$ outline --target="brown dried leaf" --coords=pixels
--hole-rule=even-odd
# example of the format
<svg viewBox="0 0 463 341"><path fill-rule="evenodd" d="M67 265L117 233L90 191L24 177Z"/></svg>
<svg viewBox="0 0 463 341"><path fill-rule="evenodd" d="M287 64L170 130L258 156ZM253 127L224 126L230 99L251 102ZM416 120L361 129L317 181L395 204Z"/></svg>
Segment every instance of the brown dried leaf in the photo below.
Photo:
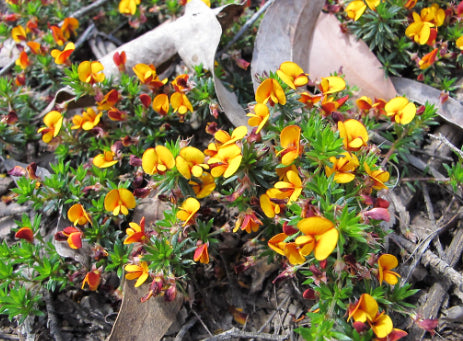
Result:
<svg viewBox="0 0 463 341"><path fill-rule="evenodd" d="M395 89L390 79L386 77L377 58L363 41L357 39L352 35L342 33L339 27L340 23L334 15L321 13L317 21L313 36L312 48L307 55L308 59L308 72L312 80L316 80L327 76L331 73L338 71L342 68L346 81L351 85L356 85L359 89L359 96L379 97L388 100L396 95ZM298 48L297 44L292 48Z"/></svg>
<svg viewBox="0 0 463 341"><path fill-rule="evenodd" d="M279 68L280 64L285 61L293 61L299 64L304 70L308 70L308 63L307 56L311 48L313 32L317 18L324 4L324 0L304 0L300 1L286 0L280 0L274 2L267 11L260 25L256 38L251 65L251 73L253 77L254 90L258 85L258 80L253 76L262 74L263 72L274 71Z"/></svg>
<svg viewBox="0 0 463 341"><path fill-rule="evenodd" d="M144 340L156 341L160 341L176 318L176 316L182 305L183 299L182 295L178 293L176 299L171 302L166 302L163 297L155 297L141 304L140 299L148 292L149 284L145 284L136 289L133 282L125 281L123 287L124 294L120 311L117 318L112 331L107 341L146 341Z"/></svg>

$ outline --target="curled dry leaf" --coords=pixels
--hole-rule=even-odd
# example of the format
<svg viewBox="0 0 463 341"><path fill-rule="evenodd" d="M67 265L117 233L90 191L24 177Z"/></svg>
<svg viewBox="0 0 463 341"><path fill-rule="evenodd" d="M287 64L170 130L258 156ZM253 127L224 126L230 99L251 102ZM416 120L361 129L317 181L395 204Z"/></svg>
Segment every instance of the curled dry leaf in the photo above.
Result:
<svg viewBox="0 0 463 341"><path fill-rule="evenodd" d="M285 0L275 1L268 9L260 25L256 38L251 65L251 73L253 77L254 90L259 84L257 77L265 72L274 71L279 68L280 64L285 61L293 61L299 64L304 70L308 70L308 63L307 56L311 48L314 27L321 10L325 2L322 0L305 0L301 1Z"/></svg>

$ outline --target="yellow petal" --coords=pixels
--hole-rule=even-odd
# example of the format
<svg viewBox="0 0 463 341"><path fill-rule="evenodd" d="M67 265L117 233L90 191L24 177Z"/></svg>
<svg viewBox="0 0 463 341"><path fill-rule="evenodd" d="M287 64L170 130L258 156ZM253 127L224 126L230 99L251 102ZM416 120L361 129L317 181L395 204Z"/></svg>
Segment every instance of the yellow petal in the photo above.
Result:
<svg viewBox="0 0 463 341"><path fill-rule="evenodd" d="M320 261L326 259L332 253L335 248L337 244L339 233L334 227L321 235L318 239L314 251L314 255L316 259Z"/></svg>

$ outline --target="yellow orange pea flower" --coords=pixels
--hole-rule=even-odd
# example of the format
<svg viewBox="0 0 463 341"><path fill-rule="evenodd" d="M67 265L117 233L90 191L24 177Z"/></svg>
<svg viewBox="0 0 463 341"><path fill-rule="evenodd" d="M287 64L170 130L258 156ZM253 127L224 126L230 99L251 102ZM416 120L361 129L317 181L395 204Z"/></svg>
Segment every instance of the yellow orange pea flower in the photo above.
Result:
<svg viewBox="0 0 463 341"><path fill-rule="evenodd" d="M258 231L259 227L263 224L261 220L257 217L255 213L252 209L248 208L245 212L240 213L236 222L233 231L234 232L238 231L239 229L244 230L248 233L254 232Z"/></svg>
<svg viewBox="0 0 463 341"><path fill-rule="evenodd" d="M356 100L356 104L359 109L362 110L366 111L372 108L373 104L372 99L366 96L362 96Z"/></svg>
<svg viewBox="0 0 463 341"><path fill-rule="evenodd" d="M367 7L365 3L361 0L355 0L351 2L350 2L345 9L345 11L348 17L353 20L356 21L362 16L365 11Z"/></svg>
<svg viewBox="0 0 463 341"><path fill-rule="evenodd" d="M53 38L57 45L62 46L67 40L64 35L63 32L60 27L54 25L49 28L51 29Z"/></svg>
<svg viewBox="0 0 463 341"><path fill-rule="evenodd" d="M293 89L303 86L307 84L309 80L307 74L305 74L302 68L297 64L291 61L287 61L282 63L279 68L276 72L280 79L286 84Z"/></svg>
<svg viewBox="0 0 463 341"><path fill-rule="evenodd" d="M364 125L360 122L354 119L349 119L343 122L338 120L338 128L340 136L343 140L344 148L348 151L355 151L359 150L362 146L366 146L369 138L368 133Z"/></svg>
<svg viewBox="0 0 463 341"><path fill-rule="evenodd" d="M427 43L431 35L431 29L434 25L432 23L422 20L420 16L414 11L412 15L415 22L412 23L406 28L405 35L421 45L423 45Z"/></svg>
<svg viewBox="0 0 463 341"><path fill-rule="evenodd" d="M285 176L285 181L279 181L273 186L280 191L286 193L289 197L287 204L289 205L293 202L296 201L302 192L302 182L297 172L292 170L288 170Z"/></svg>
<svg viewBox="0 0 463 341"><path fill-rule="evenodd" d="M78 19L72 17L68 17L63 20L63 23L61 29L63 35L66 39L70 39L71 34L76 34L77 27L78 29L79 27L79 23Z"/></svg>
<svg viewBox="0 0 463 341"><path fill-rule="evenodd" d="M397 258L393 255L389 254L384 254L379 257L378 262L378 278L381 286L383 281L391 285L397 284L398 280L399 274L390 270L398 267L398 262Z"/></svg>
<svg viewBox="0 0 463 341"><path fill-rule="evenodd" d="M354 170L359 166L359 162L356 156L348 152L344 152L340 158L332 157L328 160L333 164L333 167L325 166L325 172L328 177L334 173L334 178L333 180L337 183L347 183L352 181L355 177Z"/></svg>
<svg viewBox="0 0 463 341"><path fill-rule="evenodd" d="M196 262L200 261L199 262L204 264L208 264L209 262L209 257L208 250L209 242L199 245L195 250L193 260Z"/></svg>
<svg viewBox="0 0 463 341"><path fill-rule="evenodd" d="M288 237L288 235L284 233L280 233L271 238L268 242L268 245L271 249L280 254L287 257L288 261L293 265L303 264L306 260L305 257L309 255L312 251L314 246L314 242L313 238L306 236L298 236L294 241L290 242L285 241Z"/></svg>
<svg viewBox="0 0 463 341"><path fill-rule="evenodd" d="M40 43L38 42L33 41L29 41L28 43L27 41L27 46L29 47L31 52L36 55L39 54L43 54L42 47Z"/></svg>
<svg viewBox="0 0 463 341"><path fill-rule="evenodd" d="M385 184L389 179L390 175L389 172L385 171L381 169L374 170L372 171L367 163L365 161L364 166L365 170L367 173L369 177L373 182L372 188L377 190L386 189L388 188Z"/></svg>
<svg viewBox="0 0 463 341"><path fill-rule="evenodd" d="M137 242L143 243L146 239L147 237L145 233L145 217L142 217L139 224L132 222L129 223L129 228L126 229L127 238L124 240L124 244L129 244Z"/></svg>
<svg viewBox="0 0 463 341"><path fill-rule="evenodd" d="M53 49L50 54L55 59L55 63L59 65L64 64L68 62L70 56L75 49L75 47L74 43L70 42L66 44L65 48L61 51L57 49Z"/></svg>
<svg viewBox="0 0 463 341"><path fill-rule="evenodd" d="M96 61L84 61L79 64L78 68L78 72L79 78L82 82L92 84L99 83L104 81L105 77L104 73L102 73L104 66L100 62Z"/></svg>
<svg viewBox="0 0 463 341"><path fill-rule="evenodd" d="M332 76L328 77L323 77L319 85L319 88L325 95L333 93L342 91L346 88L346 84L345 80L341 77L337 76Z"/></svg>
<svg viewBox="0 0 463 341"><path fill-rule="evenodd" d="M91 220L88 214L84 208L80 203L76 203L69 208L67 212L68 219L75 225L84 225L89 222L92 226L92 224Z"/></svg>
<svg viewBox="0 0 463 341"><path fill-rule="evenodd" d="M216 186L216 184L214 178L210 173L204 172L201 176L196 179L192 180L189 181L189 183L195 193L197 199L198 198L199 199L204 198L208 196L215 190Z"/></svg>
<svg viewBox="0 0 463 341"><path fill-rule="evenodd" d="M15 64L21 68L23 70L24 70L30 65L30 61L28 56L26 52L24 51L22 51L19 56L15 61Z"/></svg>
<svg viewBox="0 0 463 341"><path fill-rule="evenodd" d="M257 103L254 107L254 113L248 113L247 116L251 118L248 119L248 124L252 127L258 127L256 131L256 135L260 132L267 122L270 116L270 113L268 108L265 104L259 103Z"/></svg>
<svg viewBox="0 0 463 341"><path fill-rule="evenodd" d="M385 106L386 116L393 117L396 123L399 123L404 125L410 123L416 115L416 107L413 102L409 102L407 98L403 97L395 97L387 102Z"/></svg>
<svg viewBox="0 0 463 341"><path fill-rule="evenodd" d="M280 136L280 144L283 149L276 154L282 156L281 163L286 166L287 166L294 162L294 160L298 158L300 154L300 136L301 128L295 125L291 125L286 127L281 131Z"/></svg>
<svg viewBox="0 0 463 341"><path fill-rule="evenodd" d="M170 105L168 96L165 94L159 94L153 99L152 106L153 110L163 116L167 114L169 110Z"/></svg>
<svg viewBox="0 0 463 341"><path fill-rule="evenodd" d="M125 278L128 280L132 280L137 279L137 280L134 286L137 287L141 286L148 278L149 276L149 270L147 262L143 261L139 263L141 264L129 264L124 267L125 272L126 270Z"/></svg>
<svg viewBox="0 0 463 341"><path fill-rule="evenodd" d="M96 291L101 281L101 269L97 269L96 267L87 273L82 283L81 289L83 290L85 287L85 285L88 285L88 289L91 291Z"/></svg>
<svg viewBox="0 0 463 341"><path fill-rule="evenodd" d="M463 36L460 36L456 41L456 46L458 49L463 50Z"/></svg>
<svg viewBox="0 0 463 341"><path fill-rule="evenodd" d="M81 125L82 129L87 131L93 129L99 123L101 118L103 114L102 112L98 112L98 115L93 108L87 108L87 110L82 112L82 123Z"/></svg>
<svg viewBox="0 0 463 341"><path fill-rule="evenodd" d="M423 56L419 61L419 68L423 70L428 68L432 65L437 61L437 57L438 49L437 47L430 52Z"/></svg>
<svg viewBox="0 0 463 341"><path fill-rule="evenodd" d="M149 87L153 89L157 89L161 87L168 82L167 78L160 80L157 74L156 69L154 65L149 64L140 63L135 65L132 69L141 82Z"/></svg>
<svg viewBox="0 0 463 341"><path fill-rule="evenodd" d="M199 211L200 205L199 201L194 198L189 197L182 204L178 212L177 211L176 217L180 220L184 222L183 226L185 226L189 223L193 222L194 215Z"/></svg>
<svg viewBox="0 0 463 341"><path fill-rule="evenodd" d="M220 143L220 147L226 146L236 142L236 141L240 140L246 136L247 132L247 127L245 126L240 126L236 128L235 128L232 133L231 135L227 132L223 130L219 130L214 134L214 138Z"/></svg>
<svg viewBox="0 0 463 341"><path fill-rule="evenodd" d="M34 232L30 227L24 226L25 227L21 227L15 234L15 238L22 239L23 239L31 243L33 243L34 239Z"/></svg>
<svg viewBox="0 0 463 341"><path fill-rule="evenodd" d="M151 175L158 174L164 174L167 170L172 169L175 165L175 161L173 156L169 149L164 146L159 145L152 148L148 148L144 153L142 157L142 167L145 173Z"/></svg>
<svg viewBox="0 0 463 341"><path fill-rule="evenodd" d="M62 125L63 121L63 116L57 111L51 111L45 115L43 120L46 127L42 127L38 129L38 133L42 133L42 139L45 143L49 143L52 139L58 135Z"/></svg>
<svg viewBox="0 0 463 341"><path fill-rule="evenodd" d="M197 178L198 178L202 175L204 171L209 169L209 167L205 162L205 157L204 153L200 150L192 146L188 146L181 149L178 156L176 157L175 161L177 169L183 177L185 177L188 181L192 175Z"/></svg>
<svg viewBox="0 0 463 341"><path fill-rule="evenodd" d="M261 83L256 90L255 98L257 103L261 103L265 104L268 102L272 105L277 104L286 105L286 96L281 86L276 79L268 78Z"/></svg>
<svg viewBox="0 0 463 341"><path fill-rule="evenodd" d="M297 226L302 233L306 236L310 236L314 242L314 256L318 261L324 260L332 253L336 246L338 241L339 233L332 222L328 218L314 216L300 220Z"/></svg>
<svg viewBox="0 0 463 341"><path fill-rule="evenodd" d="M211 169L211 175L216 178L223 175L226 179L227 178L233 175L238 169L241 163L242 159L241 149L235 144L233 144L220 148L215 156L211 157L208 161L208 163Z"/></svg>
<svg viewBox="0 0 463 341"><path fill-rule="evenodd" d="M73 249L80 249L82 246L82 242L83 232L81 231L77 228L73 226L69 226L58 232L54 235L55 240L62 241L67 241L68 245Z"/></svg>
<svg viewBox="0 0 463 341"><path fill-rule="evenodd" d="M281 208L280 205L272 201L270 197L267 193L265 193L260 196L259 200L260 202L260 206L265 215L269 218L273 218L281 212Z"/></svg>
<svg viewBox="0 0 463 341"><path fill-rule="evenodd" d="M357 322L368 323L377 337L381 338L385 337L391 333L393 329L393 324L391 318L387 315L383 313L379 314L378 312L379 308L377 303L375 299L370 295L365 293L361 295L357 303L350 306L349 309L348 321L352 318Z"/></svg>
<svg viewBox="0 0 463 341"><path fill-rule="evenodd" d="M129 190L124 188L114 189L107 193L104 200L104 205L106 210L112 212L116 216L120 214L127 215L128 213L128 209L133 209L136 205L136 201L134 196Z"/></svg>
<svg viewBox="0 0 463 341"><path fill-rule="evenodd" d="M133 15L136 13L137 7L140 3L140 0L121 0L118 7L120 13L123 14L129 15Z"/></svg>
<svg viewBox="0 0 463 341"><path fill-rule="evenodd" d="M113 151L104 151L104 153L99 154L94 157L92 162L96 167L101 168L107 168L112 166L116 164L119 160L115 159L114 160L115 154Z"/></svg>
<svg viewBox="0 0 463 341"><path fill-rule="evenodd" d="M175 113L176 112L177 112L181 115L185 115L188 111L192 112L193 108L190 102L185 94L180 92L175 92L171 95L170 99L171 105Z"/></svg>
<svg viewBox="0 0 463 341"><path fill-rule="evenodd" d="M13 38L15 42L20 42L24 40L26 40L26 32L23 26L19 25L15 27L14 27L11 32Z"/></svg>

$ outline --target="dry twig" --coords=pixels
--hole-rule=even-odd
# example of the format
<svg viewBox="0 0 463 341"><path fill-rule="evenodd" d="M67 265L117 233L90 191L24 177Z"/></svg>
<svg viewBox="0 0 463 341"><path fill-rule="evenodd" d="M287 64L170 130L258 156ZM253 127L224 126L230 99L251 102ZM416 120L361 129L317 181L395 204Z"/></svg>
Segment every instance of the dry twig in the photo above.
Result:
<svg viewBox="0 0 463 341"><path fill-rule="evenodd" d="M209 338L204 339L201 341L213 341L232 340L237 338L250 339L266 340L283 341L288 339L290 337L287 335L277 335L265 333L254 332L250 332L242 331L234 327L231 329L216 335Z"/></svg>

